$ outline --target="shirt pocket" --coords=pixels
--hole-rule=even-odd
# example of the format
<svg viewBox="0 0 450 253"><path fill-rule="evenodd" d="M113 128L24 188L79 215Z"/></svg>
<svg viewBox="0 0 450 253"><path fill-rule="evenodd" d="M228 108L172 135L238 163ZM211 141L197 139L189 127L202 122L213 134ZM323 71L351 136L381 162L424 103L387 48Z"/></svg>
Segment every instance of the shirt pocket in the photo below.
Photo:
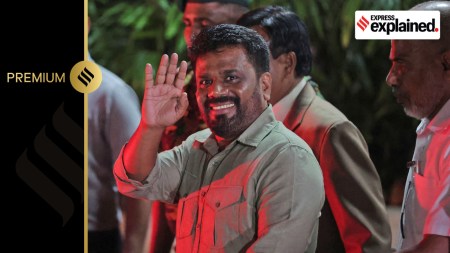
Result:
<svg viewBox="0 0 450 253"><path fill-rule="evenodd" d="M439 187L439 182L435 178L423 176L417 173L414 173L414 188L417 200L422 210L430 210L437 196L435 195L436 191Z"/></svg>
<svg viewBox="0 0 450 253"><path fill-rule="evenodd" d="M197 217L198 207L198 192L196 192L191 194L186 197L179 200L178 205L177 219L176 230L176 237L180 239L192 235L194 229L194 225Z"/></svg>
<svg viewBox="0 0 450 253"><path fill-rule="evenodd" d="M240 236L240 218L241 220L240 209L241 205L247 205L242 195L243 191L242 186L225 186L223 187L212 187L206 196L205 203L205 207L203 215L201 241L203 245L212 248L222 248L228 243Z"/></svg>

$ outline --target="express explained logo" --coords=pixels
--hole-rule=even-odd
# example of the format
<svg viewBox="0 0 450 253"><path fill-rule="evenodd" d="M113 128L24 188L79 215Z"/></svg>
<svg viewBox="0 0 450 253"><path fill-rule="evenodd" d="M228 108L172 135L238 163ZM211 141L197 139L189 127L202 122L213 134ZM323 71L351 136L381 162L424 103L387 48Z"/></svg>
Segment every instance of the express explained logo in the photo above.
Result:
<svg viewBox="0 0 450 253"><path fill-rule="evenodd" d="M369 22L363 15L357 23L358 27L363 31L365 30L370 23Z"/></svg>
<svg viewBox="0 0 450 253"><path fill-rule="evenodd" d="M355 39L362 39L424 39L431 40L440 38L440 15L439 11L355 11Z"/></svg>
<svg viewBox="0 0 450 253"><path fill-rule="evenodd" d="M376 21L371 23L370 28L373 32L383 32L388 35L393 32L437 32L440 30L436 26L434 17L430 22L413 22L409 19L406 19L406 22L402 22L397 18L393 15L371 15L370 20L383 20L381 21ZM358 26L364 31L370 23L363 16L358 23ZM392 21L390 22L384 22L386 21Z"/></svg>

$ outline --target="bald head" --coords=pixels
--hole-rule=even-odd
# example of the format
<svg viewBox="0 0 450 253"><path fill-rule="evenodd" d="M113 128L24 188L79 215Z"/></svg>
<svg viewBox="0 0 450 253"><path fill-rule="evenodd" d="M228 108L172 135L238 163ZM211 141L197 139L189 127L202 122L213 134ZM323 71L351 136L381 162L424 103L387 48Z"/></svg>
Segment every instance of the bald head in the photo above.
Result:
<svg viewBox="0 0 450 253"><path fill-rule="evenodd" d="M440 11L440 19L441 27L440 40L432 42L433 45L439 45L440 51L445 51L450 50L450 1L428 1L416 5L410 10L431 10Z"/></svg>

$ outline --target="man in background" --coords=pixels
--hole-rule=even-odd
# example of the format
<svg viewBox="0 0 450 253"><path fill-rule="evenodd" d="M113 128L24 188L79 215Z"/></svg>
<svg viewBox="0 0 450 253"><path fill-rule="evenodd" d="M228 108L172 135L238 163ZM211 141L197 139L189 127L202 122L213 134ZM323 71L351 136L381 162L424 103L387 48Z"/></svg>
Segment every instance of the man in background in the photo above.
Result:
<svg viewBox="0 0 450 253"><path fill-rule="evenodd" d="M389 224L379 176L369 154L367 145L362 135L356 126L338 109L318 95L316 89L317 85L311 78L312 59L307 28L303 21L293 12L281 6L269 6L250 11L238 20L237 24L250 27L262 35L268 44L270 51L270 69L273 79L272 91L270 101L273 106L275 117L309 144L319 162L323 173L326 199L319 221L319 229L317 253L381 253L390 252L391 244L391 233Z"/></svg>
<svg viewBox="0 0 450 253"><path fill-rule="evenodd" d="M130 198L118 193L112 172L113 166L121 148L138 126L140 118L140 102L134 90L114 73L99 64L102 74L102 81L98 89L88 95L88 232L88 247L89 253L143 253L147 247L148 238L147 234L149 222L151 202Z"/></svg>
<svg viewBox="0 0 450 253"><path fill-rule="evenodd" d="M440 40L391 40L390 58L392 65L386 80L399 104L404 108L406 115L421 120L417 130L416 144L412 161L407 164L409 171L405 188L402 209L399 243L397 250L402 253L449 253L450 235L450 1L428 1L415 6L410 10L419 11L431 10L440 11Z"/></svg>

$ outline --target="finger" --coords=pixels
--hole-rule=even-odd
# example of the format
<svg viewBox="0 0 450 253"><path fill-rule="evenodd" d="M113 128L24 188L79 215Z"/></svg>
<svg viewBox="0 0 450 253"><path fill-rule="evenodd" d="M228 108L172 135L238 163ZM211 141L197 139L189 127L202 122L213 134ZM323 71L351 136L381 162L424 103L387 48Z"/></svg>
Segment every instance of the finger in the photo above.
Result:
<svg viewBox="0 0 450 253"><path fill-rule="evenodd" d="M147 63L145 67L145 85L148 86L152 86L154 85L153 74L153 69L151 64Z"/></svg>
<svg viewBox="0 0 450 253"><path fill-rule="evenodd" d="M160 62L156 76L156 80L155 85L162 84L166 83L165 82L169 59L167 54L163 54L161 58Z"/></svg>
<svg viewBox="0 0 450 253"><path fill-rule="evenodd" d="M170 62L168 68L165 81L166 84L173 84L173 82L177 73L178 55L175 53L173 53L170 58Z"/></svg>
<svg viewBox="0 0 450 253"><path fill-rule="evenodd" d="M151 64L147 63L145 67L145 81L144 98L145 98L148 91L147 90L151 88L154 84L153 75L153 69Z"/></svg>
<svg viewBox="0 0 450 253"><path fill-rule="evenodd" d="M185 86L185 81L187 69L187 63L186 61L182 61L178 70L177 77L175 81L175 87L180 88L178 89L183 89L184 84Z"/></svg>
<svg viewBox="0 0 450 253"><path fill-rule="evenodd" d="M183 92L180 97L179 100L179 102L176 109L177 119L178 117L180 118L184 115L187 109L189 104L186 92Z"/></svg>

